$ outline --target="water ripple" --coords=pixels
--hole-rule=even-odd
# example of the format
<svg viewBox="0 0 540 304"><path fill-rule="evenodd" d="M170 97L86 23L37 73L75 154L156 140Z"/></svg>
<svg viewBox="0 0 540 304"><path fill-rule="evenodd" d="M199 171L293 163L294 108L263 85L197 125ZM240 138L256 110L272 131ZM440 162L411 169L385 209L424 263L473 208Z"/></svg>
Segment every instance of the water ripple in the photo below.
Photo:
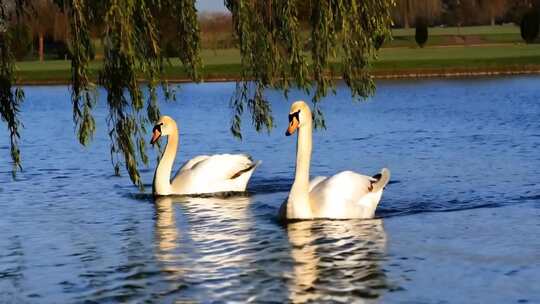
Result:
<svg viewBox="0 0 540 304"><path fill-rule="evenodd" d="M138 193L124 171L121 178L113 175L108 152L105 93L95 109L98 130L91 146L82 148L64 125L72 120L69 87L26 87L27 99L21 110L25 125L21 143L24 170L13 181L10 162L0 162L0 303L203 302L345 302L466 302L472 299L488 303L538 302L538 236L540 209L540 159L537 152L540 142L538 77L469 80L381 82L373 102L351 105L349 92L342 87L322 105L326 115L328 130L314 133L311 176L327 176L349 169L371 175L388 166L393 174L373 221L302 221L279 225L276 214L294 179L295 139L277 131L263 136L246 127L242 143L231 138L223 127L230 124L227 105L235 84L223 83L184 86L178 93L178 104L162 104L162 112L177 118L181 127L181 143L176 166L195 155L211 153L245 152L262 161L244 194L225 193L219 196L153 198L150 192L157 154L149 149L150 164L140 170L146 193ZM269 90L277 128L287 125L288 104L281 95ZM293 89L291 99L310 98ZM6 142L0 143L0 152L8 158ZM9 138L6 129L0 128L0 138ZM210 122L199 129L200 117ZM50 141L50 133L58 134L53 145Z"/></svg>

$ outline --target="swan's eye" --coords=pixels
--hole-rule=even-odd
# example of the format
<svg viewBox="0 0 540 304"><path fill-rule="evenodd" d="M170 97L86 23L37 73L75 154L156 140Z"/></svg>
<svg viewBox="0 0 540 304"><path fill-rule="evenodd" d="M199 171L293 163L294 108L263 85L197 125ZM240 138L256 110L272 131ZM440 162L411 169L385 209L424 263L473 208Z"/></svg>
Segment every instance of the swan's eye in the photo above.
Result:
<svg viewBox="0 0 540 304"><path fill-rule="evenodd" d="M296 112L288 115L288 116L290 124L292 125L293 121L293 118L297 118L296 119L299 124L299 118L300 110L299 110Z"/></svg>
<svg viewBox="0 0 540 304"><path fill-rule="evenodd" d="M164 124L162 123L155 125L153 129L153 132L158 131L160 133L162 133L161 128L161 126Z"/></svg>

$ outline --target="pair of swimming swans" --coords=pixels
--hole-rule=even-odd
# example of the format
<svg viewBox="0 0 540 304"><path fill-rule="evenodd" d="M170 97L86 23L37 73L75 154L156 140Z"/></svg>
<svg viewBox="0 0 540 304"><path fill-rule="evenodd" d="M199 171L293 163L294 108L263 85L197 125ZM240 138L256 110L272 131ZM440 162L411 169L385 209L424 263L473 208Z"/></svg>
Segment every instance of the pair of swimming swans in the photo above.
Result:
<svg viewBox="0 0 540 304"><path fill-rule="evenodd" d="M312 145L312 115L309 107L304 101L298 101L292 104L289 116L289 125L286 133L287 137L298 131L295 179L287 200L281 206L279 214L281 219L306 219L323 218L340 219L363 218L372 218L382 195L383 190L390 178L390 171L384 167L379 174L372 177L349 171L341 172L331 177L316 177L310 181L309 173ZM176 122L168 116L163 116L154 127L151 141L153 145L161 136L168 136L166 148L155 172L153 184L153 194L158 195L183 195L224 192L244 192L248 182L260 162L255 162L246 154L220 154L210 156L206 155L198 156L186 162L171 181L171 172L178 145L178 128Z"/></svg>

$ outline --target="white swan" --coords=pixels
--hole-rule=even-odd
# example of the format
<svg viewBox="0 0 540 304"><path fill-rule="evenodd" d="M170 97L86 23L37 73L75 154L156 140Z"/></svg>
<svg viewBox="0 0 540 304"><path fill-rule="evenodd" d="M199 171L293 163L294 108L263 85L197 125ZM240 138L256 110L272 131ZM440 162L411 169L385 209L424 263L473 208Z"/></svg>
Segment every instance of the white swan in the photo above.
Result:
<svg viewBox="0 0 540 304"><path fill-rule="evenodd" d="M309 171L312 146L312 115L309 107L304 101L298 101L292 104L289 116L289 125L286 133L287 137L292 134L298 129L296 170L295 168L295 179L287 200L282 205L280 209L280 219L307 219L322 218L337 219L370 218L374 216L375 210L381 198L383 190L390 178L390 171L385 168L378 174L372 177L358 174L350 171L341 172L331 177L315 177L310 183L309 178Z"/></svg>
<svg viewBox="0 0 540 304"><path fill-rule="evenodd" d="M254 162L248 155L242 154L221 154L209 156L205 155L198 156L186 162L180 169L171 182L171 171L176 156L179 138L177 124L170 116L162 116L154 127L151 142L153 144L162 136L168 136L168 141L161 159L156 169L153 182L153 191L154 195L182 195L212 193L227 192L244 192L248 182L253 172L260 162Z"/></svg>

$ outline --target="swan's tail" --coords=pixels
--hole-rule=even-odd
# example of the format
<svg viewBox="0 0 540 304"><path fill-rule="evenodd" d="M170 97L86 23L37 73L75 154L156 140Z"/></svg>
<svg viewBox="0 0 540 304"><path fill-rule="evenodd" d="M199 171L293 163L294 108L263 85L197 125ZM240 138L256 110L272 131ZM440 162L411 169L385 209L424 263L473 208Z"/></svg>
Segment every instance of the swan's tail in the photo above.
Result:
<svg viewBox="0 0 540 304"><path fill-rule="evenodd" d="M390 179L390 170L386 168L383 168L380 173L373 176L372 178L373 178L371 186L371 192L378 192L378 191L383 189L388 183Z"/></svg>
<svg viewBox="0 0 540 304"><path fill-rule="evenodd" d="M259 160L260 161L254 162L252 162L252 164L246 168L239 171L232 176L231 179L234 179L239 177L246 173L250 172L249 176L250 175L251 175L256 167L257 167L263 162Z"/></svg>

